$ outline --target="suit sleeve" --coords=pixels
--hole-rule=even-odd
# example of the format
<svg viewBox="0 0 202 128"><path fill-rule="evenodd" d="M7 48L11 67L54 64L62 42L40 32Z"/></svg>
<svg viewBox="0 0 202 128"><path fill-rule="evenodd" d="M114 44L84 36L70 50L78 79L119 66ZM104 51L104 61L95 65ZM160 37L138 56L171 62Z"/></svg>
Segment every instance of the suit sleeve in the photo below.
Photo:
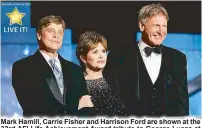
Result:
<svg viewBox="0 0 202 128"><path fill-rule="evenodd" d="M178 110L179 113L177 114L180 116L188 116L189 114L189 100L188 91L187 76L187 65L186 56L183 54L179 60L180 60L182 65L179 65L178 81L179 85L179 95Z"/></svg>
<svg viewBox="0 0 202 128"><path fill-rule="evenodd" d="M70 114L74 115L78 115L78 106L80 98L84 95L88 95L87 87L85 81L83 73L80 67L74 64L72 64L71 67L73 85L72 86L71 91L68 92L67 101L67 106L69 110L67 110L71 113Z"/></svg>
<svg viewBox="0 0 202 128"><path fill-rule="evenodd" d="M24 84L26 83L24 79L27 79L22 76L26 74L22 71L22 69L18 63L14 63L13 65L12 72L12 85L15 92L17 98L20 104L23 109L23 110L27 108L28 106L27 102L26 101L26 97L27 99L26 95L27 95L25 90L22 88L24 88Z"/></svg>
<svg viewBox="0 0 202 128"><path fill-rule="evenodd" d="M38 101L35 97L36 97L36 92L33 87L37 84L37 80L30 75L32 71L27 68L29 67L25 67L25 64L21 62L17 62L13 64L12 73L12 85L15 92L17 98L23 110L23 115L29 113L29 114L38 112L41 110L41 106Z"/></svg>

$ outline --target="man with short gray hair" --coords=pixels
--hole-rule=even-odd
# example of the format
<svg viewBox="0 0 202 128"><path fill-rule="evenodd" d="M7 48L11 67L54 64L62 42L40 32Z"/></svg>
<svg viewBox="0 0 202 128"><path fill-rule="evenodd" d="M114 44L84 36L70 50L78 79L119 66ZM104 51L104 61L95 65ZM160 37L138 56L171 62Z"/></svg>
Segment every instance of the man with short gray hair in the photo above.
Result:
<svg viewBox="0 0 202 128"><path fill-rule="evenodd" d="M140 9L138 17L138 22L139 28L142 34L141 40L135 45L132 51L128 50L119 60L121 61L115 61L108 59L108 66L115 69L120 85L120 92L124 102L127 107L129 115L152 116L185 116L189 114L189 101L187 85L187 63L185 54L175 49L164 46L162 43L166 37L167 33L167 23L169 19L168 13L164 7L159 3L154 4L150 4L145 6Z"/></svg>

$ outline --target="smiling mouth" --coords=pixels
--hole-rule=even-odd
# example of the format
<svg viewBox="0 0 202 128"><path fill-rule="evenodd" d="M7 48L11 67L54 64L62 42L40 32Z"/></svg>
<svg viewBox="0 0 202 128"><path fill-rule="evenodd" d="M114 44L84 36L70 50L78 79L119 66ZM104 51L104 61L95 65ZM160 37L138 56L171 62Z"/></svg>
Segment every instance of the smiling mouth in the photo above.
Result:
<svg viewBox="0 0 202 128"><path fill-rule="evenodd" d="M163 37L164 36L154 35L155 38L162 39Z"/></svg>

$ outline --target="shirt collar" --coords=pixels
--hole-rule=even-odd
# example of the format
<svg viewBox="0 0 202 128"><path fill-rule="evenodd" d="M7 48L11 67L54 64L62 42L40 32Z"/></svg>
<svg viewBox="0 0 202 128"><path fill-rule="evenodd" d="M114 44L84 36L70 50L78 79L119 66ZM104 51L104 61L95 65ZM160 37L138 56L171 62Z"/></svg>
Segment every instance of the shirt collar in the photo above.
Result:
<svg viewBox="0 0 202 128"><path fill-rule="evenodd" d="M45 53L40 50L39 49L40 52L48 63L51 58L50 56L49 56ZM58 55L53 59L56 59L56 63L60 62L59 61Z"/></svg>
<svg viewBox="0 0 202 128"><path fill-rule="evenodd" d="M145 56L147 56L144 49L146 48L144 47L150 47L150 46L146 44L146 43L141 40L140 40L138 44L138 46L140 50L141 53ZM158 56L162 54L156 54Z"/></svg>
<svg viewBox="0 0 202 128"><path fill-rule="evenodd" d="M140 40L138 44L140 50L145 56L146 54L144 48L147 47L151 47L145 43L141 40Z"/></svg>

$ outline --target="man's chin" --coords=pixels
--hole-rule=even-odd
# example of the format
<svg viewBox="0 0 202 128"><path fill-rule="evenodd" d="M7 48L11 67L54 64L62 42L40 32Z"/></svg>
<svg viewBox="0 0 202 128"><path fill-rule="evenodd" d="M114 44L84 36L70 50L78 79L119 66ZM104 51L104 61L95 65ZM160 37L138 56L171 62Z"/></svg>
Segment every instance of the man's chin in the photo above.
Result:
<svg viewBox="0 0 202 128"><path fill-rule="evenodd" d="M56 52L61 48L59 47L56 47L48 49L51 51L49 52Z"/></svg>
<svg viewBox="0 0 202 128"><path fill-rule="evenodd" d="M158 41L151 43L154 45L152 46L157 46L161 45L163 41Z"/></svg>
<svg viewBox="0 0 202 128"><path fill-rule="evenodd" d="M57 52L59 49L49 49L48 52L53 53Z"/></svg>

